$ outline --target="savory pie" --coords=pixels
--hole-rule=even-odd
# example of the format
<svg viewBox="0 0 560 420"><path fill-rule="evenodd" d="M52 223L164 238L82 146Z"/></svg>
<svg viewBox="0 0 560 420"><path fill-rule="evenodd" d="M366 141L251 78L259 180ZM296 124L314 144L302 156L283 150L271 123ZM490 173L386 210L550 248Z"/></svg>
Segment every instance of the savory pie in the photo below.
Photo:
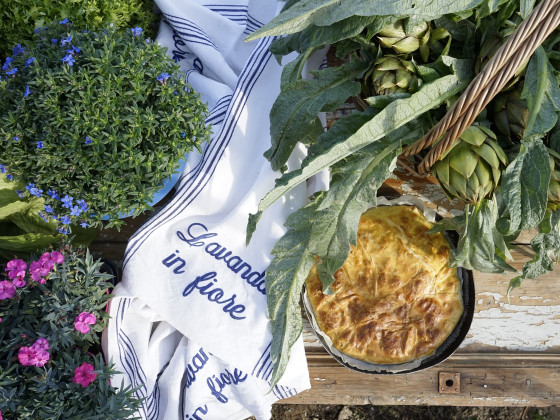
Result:
<svg viewBox="0 0 560 420"><path fill-rule="evenodd" d="M396 364L408 362L434 353L456 326L463 312L463 305L460 281L456 270L449 267L450 244L442 233L428 234L431 224L415 206L381 206L370 209L361 216L359 224L357 246L351 246L350 254L341 268L336 272L332 295L323 294L321 282L315 264L306 280L306 289L319 328L330 337L335 348L351 357L376 364Z"/></svg>

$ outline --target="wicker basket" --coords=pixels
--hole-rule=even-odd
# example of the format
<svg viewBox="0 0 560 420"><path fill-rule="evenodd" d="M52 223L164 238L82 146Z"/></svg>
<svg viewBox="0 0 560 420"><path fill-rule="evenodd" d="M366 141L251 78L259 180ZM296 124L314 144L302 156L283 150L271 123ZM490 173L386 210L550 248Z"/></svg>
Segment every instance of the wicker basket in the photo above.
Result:
<svg viewBox="0 0 560 420"><path fill-rule="evenodd" d="M419 173L424 176L429 172L431 167L475 119L484 108L502 88L506 85L516 72L529 58L538 47L560 23L560 0L543 0L519 26L516 30L500 48L479 74L472 81L458 100L440 121L435 125L420 139L404 150L403 155L408 156L414 155L438 141L436 145L431 148L417 167Z"/></svg>

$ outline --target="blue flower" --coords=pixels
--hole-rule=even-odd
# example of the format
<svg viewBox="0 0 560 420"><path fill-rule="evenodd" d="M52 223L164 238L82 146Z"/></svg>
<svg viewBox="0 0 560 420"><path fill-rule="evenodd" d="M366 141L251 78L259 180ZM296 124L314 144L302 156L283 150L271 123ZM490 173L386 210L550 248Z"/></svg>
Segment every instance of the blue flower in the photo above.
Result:
<svg viewBox="0 0 560 420"><path fill-rule="evenodd" d="M69 216L67 215L65 215L61 217L60 221L65 225L69 225L71 222L71 220Z"/></svg>
<svg viewBox="0 0 560 420"><path fill-rule="evenodd" d="M62 38L60 44L61 45L63 45L70 44L70 43L72 39L72 35L70 35L66 38Z"/></svg>
<svg viewBox="0 0 560 420"><path fill-rule="evenodd" d="M59 21L59 24L67 24L69 22L68 18L64 18L63 20Z"/></svg>
<svg viewBox="0 0 560 420"><path fill-rule="evenodd" d="M66 56L61 59L61 61L62 61L70 66L72 66L75 62L75 60L71 54L67 54Z"/></svg>
<svg viewBox="0 0 560 420"><path fill-rule="evenodd" d="M0 164L0 173L5 173L6 171L6 167L4 165Z"/></svg>
<svg viewBox="0 0 560 420"><path fill-rule="evenodd" d="M77 206L73 206L72 208L71 206L71 211L70 215L73 216L79 216L81 214L82 210Z"/></svg>
<svg viewBox="0 0 560 420"><path fill-rule="evenodd" d="M35 184L33 183L29 183L26 187L27 190L30 190L35 187Z"/></svg>
<svg viewBox="0 0 560 420"><path fill-rule="evenodd" d="M47 191L47 195L49 195L52 199L57 200L61 199L60 198L58 194L57 194L55 190L50 189Z"/></svg>
<svg viewBox="0 0 560 420"><path fill-rule="evenodd" d="M53 213L53 209L51 205L46 205L45 204L44 209L47 213Z"/></svg>
<svg viewBox="0 0 560 420"><path fill-rule="evenodd" d="M58 40L54 38L52 40L51 38L51 42L53 45L57 44Z"/></svg>
<svg viewBox="0 0 560 420"><path fill-rule="evenodd" d="M73 197L71 197L67 195L65 195L61 200L63 204L63 207L67 208L71 208L72 206Z"/></svg>
<svg viewBox="0 0 560 420"><path fill-rule="evenodd" d="M25 66L28 67L35 62L35 57L30 57L32 58L27 59L25 63Z"/></svg>
<svg viewBox="0 0 560 420"><path fill-rule="evenodd" d="M83 228L85 228L90 226L87 222L83 222L79 225Z"/></svg>
<svg viewBox="0 0 560 420"><path fill-rule="evenodd" d="M150 43L150 39L148 38L146 38L145 41L146 43Z"/></svg>
<svg viewBox="0 0 560 420"><path fill-rule="evenodd" d="M185 132L181 132L180 135L180 137L184 139L185 137L186 139L186 133Z"/></svg>
<svg viewBox="0 0 560 420"><path fill-rule="evenodd" d="M16 66L15 68L14 68L11 70L6 72L7 75L15 75L17 73L18 69Z"/></svg>
<svg viewBox="0 0 560 420"><path fill-rule="evenodd" d="M48 223L48 219L46 214L42 212L39 212L40 217L46 222Z"/></svg>
<svg viewBox="0 0 560 420"><path fill-rule="evenodd" d="M13 61L13 58L11 57L7 57L4 64L3 63L2 70L4 71L8 70L9 67L11 62Z"/></svg>
<svg viewBox="0 0 560 420"><path fill-rule="evenodd" d="M7 174L9 175L6 175L7 180L12 181L13 179L13 175L11 174Z"/></svg>
<svg viewBox="0 0 560 420"><path fill-rule="evenodd" d="M67 50L67 54L71 54L80 53L81 51L81 49L72 45L70 49Z"/></svg>
<svg viewBox="0 0 560 420"><path fill-rule="evenodd" d="M25 50L25 48L20 45L22 44L18 44L12 48L14 56L15 55L22 54Z"/></svg>
<svg viewBox="0 0 560 420"><path fill-rule="evenodd" d="M60 233L65 235L69 233L69 232L68 228L64 227L59 227L58 226L57 231Z"/></svg>
<svg viewBox="0 0 560 420"><path fill-rule="evenodd" d="M85 144L88 145L92 144L93 140L92 141L91 137L87 136L85 138Z"/></svg>
<svg viewBox="0 0 560 420"><path fill-rule="evenodd" d="M157 79L160 83L165 84L167 80L170 76L166 71L165 73L161 74L157 77Z"/></svg>
<svg viewBox="0 0 560 420"><path fill-rule="evenodd" d="M45 144L41 141L37 141L37 149L43 149L44 145Z"/></svg>
<svg viewBox="0 0 560 420"><path fill-rule="evenodd" d="M42 195L43 190L40 189L36 187L32 187L34 188L29 189L29 192L33 195L37 197L41 197Z"/></svg>
<svg viewBox="0 0 560 420"><path fill-rule="evenodd" d="M19 198L23 199L24 198L23 191L19 190L15 190L15 191Z"/></svg>
<svg viewBox="0 0 560 420"><path fill-rule="evenodd" d="M28 97L31 93L31 91L28 84L27 86L26 84L26 88L24 93L24 97ZM41 147L37 146L39 147L37 148L42 148L42 145ZM40 143L39 141L38 144Z"/></svg>
<svg viewBox="0 0 560 420"><path fill-rule="evenodd" d="M13 135L13 140L17 142L18 141L20 140L20 136L16 135L14 137Z"/></svg>
<svg viewBox="0 0 560 420"><path fill-rule="evenodd" d="M87 211L88 207L87 202L86 204L85 200L79 199L81 200L77 200L76 202L80 207L82 211Z"/></svg>
<svg viewBox="0 0 560 420"><path fill-rule="evenodd" d="M43 27L39 27L35 29L34 28L34 32L35 34L39 33L42 28Z"/></svg>
<svg viewBox="0 0 560 420"><path fill-rule="evenodd" d="M136 37L141 35L142 33L142 28L141 28L137 26L137 27L131 29L133 36L135 36Z"/></svg>

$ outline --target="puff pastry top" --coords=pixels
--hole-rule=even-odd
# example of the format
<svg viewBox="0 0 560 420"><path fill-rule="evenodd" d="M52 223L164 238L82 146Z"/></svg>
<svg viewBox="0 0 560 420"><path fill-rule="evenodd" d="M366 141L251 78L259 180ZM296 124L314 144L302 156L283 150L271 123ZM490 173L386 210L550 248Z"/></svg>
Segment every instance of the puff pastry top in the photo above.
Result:
<svg viewBox="0 0 560 420"><path fill-rule="evenodd" d="M351 252L342 267L335 273L334 294L324 295L315 264L306 280L307 293L320 329L330 337L335 348L352 357L376 364L395 364L408 362L423 356L431 355L443 342L455 327L463 312L463 305L460 283L456 269L448 268L450 246L443 233L426 234L432 225L415 206L380 206L369 210L360 217L357 246L351 246Z"/></svg>

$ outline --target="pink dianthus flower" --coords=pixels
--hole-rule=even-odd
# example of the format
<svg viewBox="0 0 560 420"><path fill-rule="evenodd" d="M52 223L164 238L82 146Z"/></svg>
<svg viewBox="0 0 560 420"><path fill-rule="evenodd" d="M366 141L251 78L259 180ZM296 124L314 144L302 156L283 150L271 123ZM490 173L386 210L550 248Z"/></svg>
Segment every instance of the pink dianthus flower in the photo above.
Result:
<svg viewBox="0 0 560 420"><path fill-rule="evenodd" d="M94 366L88 363L84 363L75 369L73 381L74 382L81 385L83 387L87 386L96 379L97 374L93 372L94 370Z"/></svg>
<svg viewBox="0 0 560 420"><path fill-rule="evenodd" d="M86 334L90 332L90 328L89 325L95 325L97 320L95 315L93 313L81 312L75 319L74 325L76 330L82 333Z"/></svg>
<svg viewBox="0 0 560 420"><path fill-rule="evenodd" d="M25 275L25 271L28 265L23 260L19 259L15 259L8 262L4 271L8 271L8 277L13 280L15 287L22 287L26 285L24 279Z"/></svg>
<svg viewBox="0 0 560 420"><path fill-rule="evenodd" d="M15 294L15 286L9 281L0 281L0 300L3 300L12 298Z"/></svg>

